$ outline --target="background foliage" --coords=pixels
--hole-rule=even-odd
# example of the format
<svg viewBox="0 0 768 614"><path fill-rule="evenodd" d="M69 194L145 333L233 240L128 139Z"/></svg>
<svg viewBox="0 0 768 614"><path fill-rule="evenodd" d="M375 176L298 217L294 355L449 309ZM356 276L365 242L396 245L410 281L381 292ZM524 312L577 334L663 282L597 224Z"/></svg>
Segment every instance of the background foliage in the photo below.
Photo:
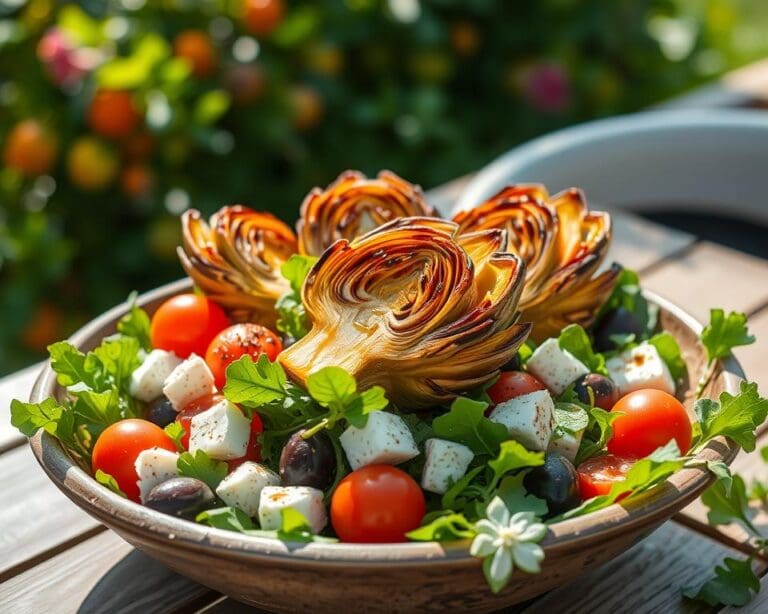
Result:
<svg viewBox="0 0 768 614"><path fill-rule="evenodd" d="M130 289L144 290L182 275L175 257L179 214L190 205L210 213L225 203L243 202L293 220L303 196L314 185L325 185L346 167L372 173L387 167L427 188L476 169L519 141L573 122L642 108L767 52L766 9L760 0L540 0L536 2L498 2L493 0L153 1L134 0L57 3L47 0L0 0L0 134L3 156L0 172L0 374L36 359L46 344L68 333L96 313L124 299Z"/></svg>

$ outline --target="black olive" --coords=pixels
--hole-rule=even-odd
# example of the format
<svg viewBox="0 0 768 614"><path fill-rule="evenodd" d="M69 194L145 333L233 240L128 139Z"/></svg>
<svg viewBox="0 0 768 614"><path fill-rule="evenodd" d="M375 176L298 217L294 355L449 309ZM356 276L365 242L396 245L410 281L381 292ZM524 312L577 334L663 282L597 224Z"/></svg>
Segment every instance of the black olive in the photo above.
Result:
<svg viewBox="0 0 768 614"><path fill-rule="evenodd" d="M576 383L574 389L579 399L582 403L589 404L610 411L619 398L617 389L611 379L599 374L590 373L579 379ZM591 389L593 398L590 398L590 390Z"/></svg>
<svg viewBox="0 0 768 614"><path fill-rule="evenodd" d="M302 437L304 428L291 436L283 448L279 463L279 472L283 486L309 486L323 490L331 485L336 471L336 460L333 446L327 434L321 431L306 439Z"/></svg>
<svg viewBox="0 0 768 614"><path fill-rule="evenodd" d="M193 518L200 512L211 506L215 502L215 497L208 485L200 480L189 477L176 477L168 480L154 487L149 493L145 502L146 506L157 511L174 516Z"/></svg>
<svg viewBox="0 0 768 614"><path fill-rule="evenodd" d="M147 404L144 410L143 415L145 419L163 428L177 419L178 413L173 407L170 402L164 395Z"/></svg>
<svg viewBox="0 0 768 614"><path fill-rule="evenodd" d="M572 463L564 457L558 454L549 454L546 459L544 465L532 468L524 479L523 484L529 493L546 501L548 508L548 518L557 515L575 507L581 503L577 473Z"/></svg>
<svg viewBox="0 0 768 614"><path fill-rule="evenodd" d="M634 334L638 340L643 331L641 324L633 313L622 307L618 307L604 315L596 325L594 331L594 346L597 351L602 352L612 350L616 348L616 344L611 340L611 336L616 335L623 335Z"/></svg>

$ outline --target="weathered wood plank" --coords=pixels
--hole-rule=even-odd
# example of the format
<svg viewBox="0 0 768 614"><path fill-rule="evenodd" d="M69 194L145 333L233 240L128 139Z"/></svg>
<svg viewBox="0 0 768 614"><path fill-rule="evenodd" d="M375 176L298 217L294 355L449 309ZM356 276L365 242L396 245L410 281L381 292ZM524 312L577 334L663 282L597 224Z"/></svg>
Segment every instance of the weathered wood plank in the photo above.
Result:
<svg viewBox="0 0 768 614"><path fill-rule="evenodd" d="M36 364L18 372L0 379L0 452L20 444L24 442L24 438L10 423L10 408L11 400L15 398L27 400L35 380L41 368L41 364Z"/></svg>
<svg viewBox="0 0 768 614"><path fill-rule="evenodd" d="M49 480L34 458L28 446L24 445L0 455L0 492L3 496L0 511L0 580L46 555L70 542L75 541L85 533L94 530L99 524L67 499Z"/></svg>
<svg viewBox="0 0 768 614"><path fill-rule="evenodd" d="M735 349L734 354L740 362L747 377L751 381L756 381L763 396L768 395L768 362L765 357L768 350L768 308L765 308L749 318L748 326L751 332L756 338L756 344Z"/></svg>
<svg viewBox="0 0 768 614"><path fill-rule="evenodd" d="M78 613L103 612L138 613L179 611L189 607L203 596L209 594L210 590L175 573L134 549L112 532L104 532L83 542L0 585L0 602L6 612L67 612Z"/></svg>
<svg viewBox="0 0 768 614"><path fill-rule="evenodd" d="M721 307L727 310L738 310L750 313L765 305L768 300L768 261L708 242L700 242L678 258L671 259L643 276L643 286L660 294L687 310L704 323L708 320L710 307Z"/></svg>
<svg viewBox="0 0 768 614"><path fill-rule="evenodd" d="M652 612L677 613L710 612L715 609L681 597L682 589L698 582L709 575L717 564L726 556L744 556L726 547L673 522L665 524L650 536L616 559L563 587L556 589L523 610L527 614L549 614L554 611L563 614L589 612Z"/></svg>

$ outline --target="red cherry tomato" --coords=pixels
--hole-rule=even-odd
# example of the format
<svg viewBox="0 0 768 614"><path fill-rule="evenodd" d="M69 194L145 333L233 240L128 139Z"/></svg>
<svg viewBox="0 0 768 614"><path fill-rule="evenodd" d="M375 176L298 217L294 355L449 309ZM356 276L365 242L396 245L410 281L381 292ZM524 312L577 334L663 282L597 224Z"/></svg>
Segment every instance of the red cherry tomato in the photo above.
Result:
<svg viewBox="0 0 768 614"><path fill-rule="evenodd" d="M254 412L251 422L251 433L246 453L243 457L227 461L230 473L242 464L247 461L259 462L261 460L259 436L264 430L263 424L259 415Z"/></svg>
<svg viewBox="0 0 768 614"><path fill-rule="evenodd" d="M185 449L189 450L189 441L191 429L191 421L194 416L209 409L224 399L223 395L216 393L203 396L187 404L177 416L176 421L179 422L184 430L184 434L181 439L181 444Z"/></svg>
<svg viewBox="0 0 768 614"><path fill-rule="evenodd" d="M666 392L654 389L644 389L627 394L614 405L612 411L625 413L613 422L613 436L607 443L607 450L615 455L639 458L649 455L656 449L667 444L671 439L675 439L682 454L686 454L690 448L692 439L692 429L690 419L682 403Z"/></svg>
<svg viewBox="0 0 768 614"><path fill-rule="evenodd" d="M139 498L138 476L134 466L137 457L142 451L156 447L176 452L177 448L172 439L158 426L148 421L140 419L124 419L107 427L98 438L93 448L92 459L93 472L100 470L111 475L117 482L120 489L132 500L138 502Z"/></svg>
<svg viewBox="0 0 768 614"><path fill-rule="evenodd" d="M527 373L520 371L510 371L501 373L497 381L486 391L494 404L498 404L513 398L525 395L535 391L546 390L546 387L535 377Z"/></svg>
<svg viewBox="0 0 768 614"><path fill-rule="evenodd" d="M339 483L332 496L331 505L331 519L334 530L342 541L361 543L381 543L406 541L405 533L418 527L425 513L426 505L422 490L412 477L400 469L387 465L368 465L350 473Z"/></svg>
<svg viewBox="0 0 768 614"><path fill-rule="evenodd" d="M256 359L263 352L272 363L282 350L282 343L277 335L265 327L257 324L247 323L243 324L236 324L221 331L211 342L205 355L205 359L215 378L216 387L223 389L226 379L226 367L246 353Z"/></svg>
<svg viewBox="0 0 768 614"><path fill-rule="evenodd" d="M580 464L577 469L581 498L585 500L595 496L608 494L615 482L622 481L635 461L631 458L624 458L610 454L591 458Z"/></svg>
<svg viewBox="0 0 768 614"><path fill-rule="evenodd" d="M182 359L194 353L204 357L208 347L215 336L230 324L222 308L208 298L190 293L177 295L163 303L153 316L151 324L151 338L153 347L173 352Z"/></svg>

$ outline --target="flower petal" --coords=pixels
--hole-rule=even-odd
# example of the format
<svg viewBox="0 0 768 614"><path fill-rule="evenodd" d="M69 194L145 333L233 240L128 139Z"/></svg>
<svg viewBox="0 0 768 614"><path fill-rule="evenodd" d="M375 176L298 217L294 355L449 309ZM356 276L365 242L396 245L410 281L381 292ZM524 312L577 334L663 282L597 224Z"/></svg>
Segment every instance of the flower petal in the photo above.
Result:
<svg viewBox="0 0 768 614"><path fill-rule="evenodd" d="M510 521L510 512L501 498L497 496L492 499L486 509L486 517L492 522L497 525L506 527Z"/></svg>
<svg viewBox="0 0 768 614"><path fill-rule="evenodd" d="M475 524L475 528L478 534L486 534L496 538L498 534L498 528L496 524L491 521L487 519L481 519Z"/></svg>
<svg viewBox="0 0 768 614"><path fill-rule="evenodd" d="M513 550L514 563L521 569L529 573L540 573L540 563L544 558L544 552L542 548L536 544L530 543L517 543Z"/></svg>
<svg viewBox="0 0 768 614"><path fill-rule="evenodd" d="M539 523L532 523L526 527L523 531L520 532L518 539L521 542L538 542L546 536L547 529L546 525Z"/></svg>
<svg viewBox="0 0 768 614"><path fill-rule="evenodd" d="M506 584L513 570L513 555L509 548L499 548L492 557L489 569L489 574L495 584L501 588Z"/></svg>
<svg viewBox="0 0 768 614"><path fill-rule="evenodd" d="M475 557L484 558L493 554L496 549L494 536L486 534L477 534L473 541L470 548L470 554Z"/></svg>

